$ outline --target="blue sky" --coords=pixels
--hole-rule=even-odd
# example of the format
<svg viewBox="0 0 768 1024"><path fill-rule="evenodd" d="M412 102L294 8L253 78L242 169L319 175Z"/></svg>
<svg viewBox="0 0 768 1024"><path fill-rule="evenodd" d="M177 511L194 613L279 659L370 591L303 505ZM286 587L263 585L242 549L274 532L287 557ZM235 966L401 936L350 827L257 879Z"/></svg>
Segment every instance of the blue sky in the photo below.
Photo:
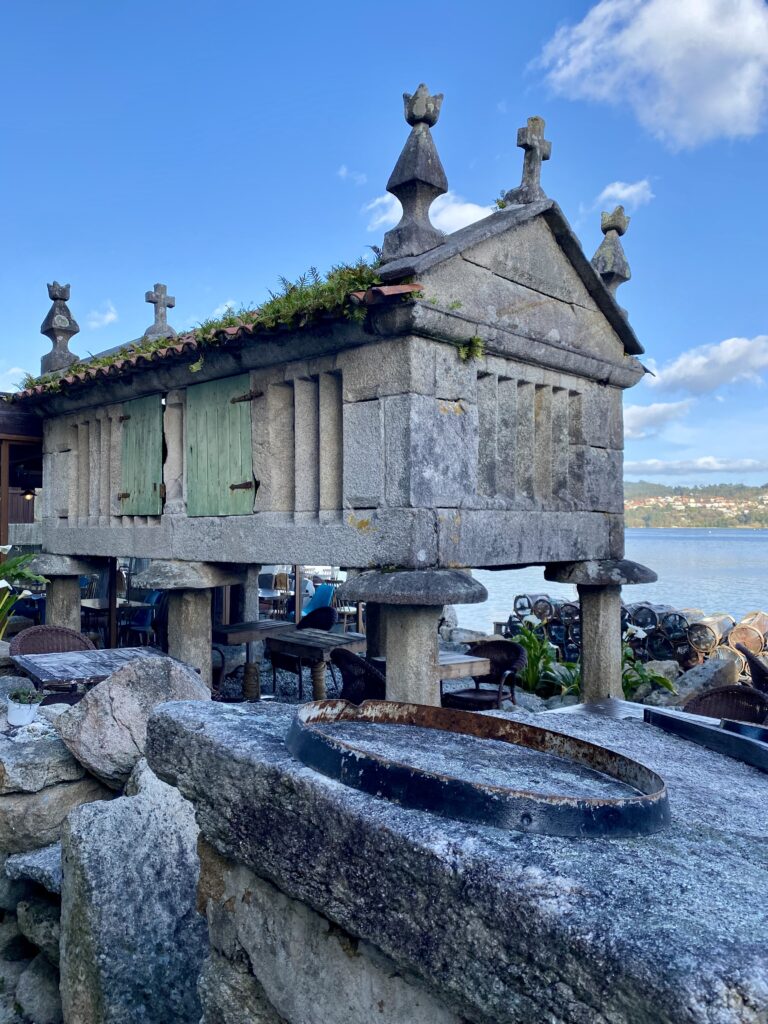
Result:
<svg viewBox="0 0 768 1024"><path fill-rule="evenodd" d="M542 178L546 192L560 204L591 256L600 241L599 213L623 199L633 221L623 241L634 277L618 294L657 374L625 395L627 477L678 483L768 480L765 379L768 374L768 332L765 277L768 68L768 6L761 0L549 0L528 6L497 2L348 3L144 2L18 0L1 4L0 237L5 254L1 279L0 387L8 388L38 364L49 343L37 333L49 306L45 284L54 279L72 284L71 310L82 327L71 347L81 356L139 337L153 320L143 293L161 280L178 301L168 320L181 330L228 304L259 303L278 278L356 258L380 241L394 214L384 186L407 135L400 95L423 81L446 96L434 136L451 186L432 220L449 231L481 215L499 193L519 183L522 154L515 146L516 130L532 114L544 116L553 149Z"/></svg>

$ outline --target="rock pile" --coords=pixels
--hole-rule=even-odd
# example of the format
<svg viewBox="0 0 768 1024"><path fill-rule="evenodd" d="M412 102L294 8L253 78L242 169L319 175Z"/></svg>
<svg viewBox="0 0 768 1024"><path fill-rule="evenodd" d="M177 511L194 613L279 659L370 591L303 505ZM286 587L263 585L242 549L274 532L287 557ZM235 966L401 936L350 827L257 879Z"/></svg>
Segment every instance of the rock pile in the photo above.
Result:
<svg viewBox="0 0 768 1024"><path fill-rule="evenodd" d="M133 661L92 690L78 705L41 707L37 721L20 729L8 726L4 700L12 689L32 688L28 680L0 675L0 1024L15 1024L23 1019L40 1024L91 1024L141 1020L147 1024L170 1021L193 1024L201 1015L195 983L206 943L204 922L193 909L198 872L197 831L192 808L175 790L156 779L143 760L147 721L155 705L171 700L208 700L210 692L197 674L169 658Z"/></svg>

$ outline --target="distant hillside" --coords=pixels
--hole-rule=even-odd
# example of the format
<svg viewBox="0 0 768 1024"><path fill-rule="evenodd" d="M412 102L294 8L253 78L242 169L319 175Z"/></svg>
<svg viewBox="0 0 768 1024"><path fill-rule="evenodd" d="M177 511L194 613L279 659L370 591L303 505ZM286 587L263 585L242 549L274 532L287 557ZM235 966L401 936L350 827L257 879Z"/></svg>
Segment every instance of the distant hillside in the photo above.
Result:
<svg viewBox="0 0 768 1024"><path fill-rule="evenodd" d="M673 486L640 481L636 482L625 482L625 523L630 527L768 528L768 484L758 487L736 484L713 484L693 487Z"/></svg>

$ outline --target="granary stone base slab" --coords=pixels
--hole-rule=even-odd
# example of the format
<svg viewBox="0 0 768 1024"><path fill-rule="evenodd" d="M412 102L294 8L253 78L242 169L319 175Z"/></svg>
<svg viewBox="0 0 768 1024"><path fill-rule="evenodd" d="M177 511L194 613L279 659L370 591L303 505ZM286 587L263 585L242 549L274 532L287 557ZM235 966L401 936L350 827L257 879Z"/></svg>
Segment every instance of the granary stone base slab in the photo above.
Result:
<svg viewBox="0 0 768 1024"><path fill-rule="evenodd" d="M280 706L234 707L201 703L168 703L155 711L148 730L148 757L153 768L194 804L203 837L221 855L240 864L388 956L473 1024L518 1024L544 1020L556 1024L761 1024L768 1012L768 911L759 897L768 882L768 776L638 722L550 715L548 726L597 742L642 761L667 779L673 821L665 831L645 838L576 841L473 826L405 809L345 787L306 768L289 756L282 741L294 712Z"/></svg>
<svg viewBox="0 0 768 1024"><path fill-rule="evenodd" d="M347 933L302 902L292 899L250 870L220 857L208 844L200 842L201 872L198 903L207 916L212 956L204 975L204 987L208 993L230 991L234 981L239 991L247 990L249 1001L266 1014L271 1006L273 1015L265 1020L293 1024L369 1024L372 1018L381 1024L460 1024L459 1017L380 951ZM231 977L235 964L251 966L245 977ZM210 1011L203 1024L219 1024L221 1018Z"/></svg>

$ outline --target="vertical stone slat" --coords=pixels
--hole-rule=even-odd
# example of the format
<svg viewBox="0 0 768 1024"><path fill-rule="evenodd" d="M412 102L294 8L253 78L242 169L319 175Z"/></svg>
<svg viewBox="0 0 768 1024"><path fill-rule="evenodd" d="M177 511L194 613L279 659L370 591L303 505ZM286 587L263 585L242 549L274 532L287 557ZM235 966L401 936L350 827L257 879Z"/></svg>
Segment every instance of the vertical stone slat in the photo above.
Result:
<svg viewBox="0 0 768 1024"><path fill-rule="evenodd" d="M512 500L516 495L516 476L518 441L517 432L517 409L518 387L516 379L500 378L498 388L498 418L497 463L496 472L498 493Z"/></svg>
<svg viewBox="0 0 768 1024"><path fill-rule="evenodd" d="M332 373L322 373L319 378L319 454L320 468L319 491L319 506L322 511L341 511L343 504L343 427L342 404L342 379L340 374Z"/></svg>
<svg viewBox="0 0 768 1024"><path fill-rule="evenodd" d="M552 444L552 494L557 503L567 500L569 483L568 473L569 467L569 429L568 406L568 392L562 388L552 388L552 409L551 422Z"/></svg>
<svg viewBox="0 0 768 1024"><path fill-rule="evenodd" d="M496 475L498 443L498 378L493 374L478 374L477 383L478 431L478 494L492 496L498 492Z"/></svg>
<svg viewBox="0 0 768 1024"><path fill-rule="evenodd" d="M89 435L89 502L88 515L93 525L97 524L100 511L101 463L101 419L99 415L94 415L91 421Z"/></svg>
<svg viewBox="0 0 768 1024"><path fill-rule="evenodd" d="M79 457L78 453L79 437L79 432L76 422L72 420L66 429L69 434L69 452L65 467L68 471L62 479L68 482L67 492L66 515L70 523L74 525L78 512L79 482Z"/></svg>
<svg viewBox="0 0 768 1024"><path fill-rule="evenodd" d="M546 385L536 385L534 395L534 434L535 438L534 455L534 493L537 499L546 503L551 502L552 492L553 458L552 443L552 388Z"/></svg>
<svg viewBox="0 0 768 1024"><path fill-rule="evenodd" d="M77 427L78 437L78 470L77 513L78 519L86 519L88 514L90 494L90 459L89 442L90 424L88 420L78 423Z"/></svg>
<svg viewBox="0 0 768 1024"><path fill-rule="evenodd" d="M107 526L110 509L110 467L111 431L112 423L108 409L103 409L100 419L99 477L99 502L98 513L101 526Z"/></svg>
<svg viewBox="0 0 768 1024"><path fill-rule="evenodd" d="M568 394L569 442L569 453L568 484L569 496L578 509L584 503L585 451L584 447L583 398L581 394L571 390Z"/></svg>
<svg viewBox="0 0 768 1024"><path fill-rule="evenodd" d="M317 379L295 378L294 383L295 428L294 433L295 456L294 465L295 482L294 487L296 512L318 512L320 505L320 484L319 461L320 440L319 429L319 389Z"/></svg>
<svg viewBox="0 0 768 1024"><path fill-rule="evenodd" d="M516 493L522 497L533 500L534 492L535 404L534 384L518 380L517 387L517 425L516 436L517 440L516 463Z"/></svg>
<svg viewBox="0 0 768 1024"><path fill-rule="evenodd" d="M272 511L293 512L295 504L295 446L294 389L291 383L279 385L270 385L267 394L267 404L269 439L269 456L271 479L271 499L270 506Z"/></svg>

